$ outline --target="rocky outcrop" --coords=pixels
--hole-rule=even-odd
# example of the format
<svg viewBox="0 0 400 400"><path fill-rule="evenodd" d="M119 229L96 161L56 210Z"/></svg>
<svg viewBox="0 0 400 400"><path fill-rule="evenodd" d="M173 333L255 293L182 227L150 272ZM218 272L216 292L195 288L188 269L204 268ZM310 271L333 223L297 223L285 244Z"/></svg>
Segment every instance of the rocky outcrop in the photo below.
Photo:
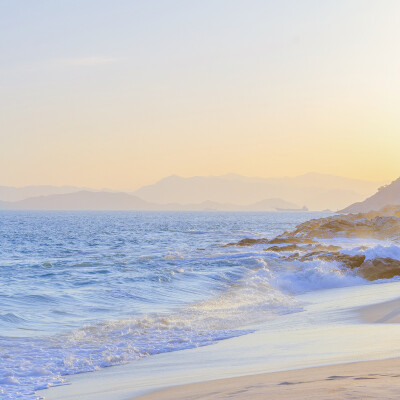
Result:
<svg viewBox="0 0 400 400"><path fill-rule="evenodd" d="M301 246L297 244L287 244L289 245L279 246L272 246L265 249L265 251L271 251L280 253L281 252L286 252L301 251L299 252L313 251L313 253L322 253L330 251L334 251L335 252L341 249L341 247L332 245L327 246L319 244L308 244Z"/></svg>
<svg viewBox="0 0 400 400"><path fill-rule="evenodd" d="M353 269L360 267L363 263L365 259L365 255L349 255L338 252L318 252L314 252L308 253L298 258L302 261L320 260L330 262L334 261L339 263L339 264L348 268Z"/></svg>
<svg viewBox="0 0 400 400"><path fill-rule="evenodd" d="M315 243L317 242L311 238L305 238L307 237L299 238L293 237L293 236L286 232L284 234L277 237L269 241L269 244L290 244L297 243L295 244L306 243L308 244Z"/></svg>
<svg viewBox="0 0 400 400"><path fill-rule="evenodd" d="M359 268L357 273L366 279L373 281L379 279L390 279L396 276L400 275L400 260L389 258L373 258L375 259L365 261Z"/></svg>
<svg viewBox="0 0 400 400"><path fill-rule="evenodd" d="M299 242L308 243L319 238L333 238L337 237L358 238L370 238L390 240L400 240L400 206L385 207L381 212L374 212L344 215L336 215L324 218L310 220L298 225L294 231L285 233L270 241L270 243L301 243Z"/></svg>
<svg viewBox="0 0 400 400"><path fill-rule="evenodd" d="M296 261L305 262L319 260L325 262L335 262L339 268L349 268L359 275L368 280L389 279L400 274L400 260L386 257L377 257L368 260L363 252L368 250L368 246L358 247L359 254L346 254L340 246L321 244L320 239L349 238L369 238L395 242L400 242L400 206L387 206L381 210L364 213L331 216L326 218L313 219L297 226L295 230L284 233L270 240L265 238L259 239L244 239L233 245L242 246L251 246L255 244L262 244L266 245L265 251L276 253L284 261L291 262Z"/></svg>
<svg viewBox="0 0 400 400"><path fill-rule="evenodd" d="M265 244L269 243L269 240L265 238L257 239L245 238L236 243L230 243L227 245L234 246L251 246L257 244Z"/></svg>

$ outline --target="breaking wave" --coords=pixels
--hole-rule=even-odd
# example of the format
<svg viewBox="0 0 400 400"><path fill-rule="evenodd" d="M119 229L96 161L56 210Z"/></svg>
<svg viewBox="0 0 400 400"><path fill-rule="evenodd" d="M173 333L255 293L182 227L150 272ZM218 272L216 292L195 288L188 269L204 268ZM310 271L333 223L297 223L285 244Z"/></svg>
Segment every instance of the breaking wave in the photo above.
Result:
<svg viewBox="0 0 400 400"><path fill-rule="evenodd" d="M262 213L244 214L192 213L177 214L137 213L47 214L12 213L0 229L0 283L4 289L0 296L3 307L0 317L0 391L3 400L36 399L35 390L68 383L66 376L133 361L156 354L209 345L218 341L253 332L259 323L283 314L301 312L303 306L297 295L308 291L368 283L364 279L337 263L317 260L283 262L277 253L264 251L265 246L239 247L225 245L231 241L243 239L244 233L256 237L274 236L309 218L308 213L286 215ZM384 248L378 246L369 250L385 254L399 255L397 246ZM357 253L357 246L346 249Z"/></svg>

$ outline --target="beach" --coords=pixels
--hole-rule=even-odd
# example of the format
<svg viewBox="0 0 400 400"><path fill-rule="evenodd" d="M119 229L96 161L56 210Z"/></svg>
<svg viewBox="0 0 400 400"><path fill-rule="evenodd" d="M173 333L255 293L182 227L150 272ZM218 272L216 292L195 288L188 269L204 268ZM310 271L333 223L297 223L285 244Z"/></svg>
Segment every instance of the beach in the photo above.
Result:
<svg viewBox="0 0 400 400"><path fill-rule="evenodd" d="M71 400L79 397L86 400L175 399L225 399L270 398L274 399L301 398L394 398L393 393L398 387L394 376L400 365L400 329L399 320L393 319L388 323L378 322L388 315L396 313L400 307L398 296L400 285L399 281L382 284L324 290L303 295L300 300L307 304L303 312L285 315L258 326L258 330L250 334L218 342L214 345L153 356L127 365L104 369L93 373L70 376L71 385L54 387L39 393L49 400Z"/></svg>
<svg viewBox="0 0 400 400"><path fill-rule="evenodd" d="M51 387L42 393L47 400L70 400L78 397L87 400L169 399L294 398L393 398L400 346L400 283L398 277L399 254L398 219L391 216L397 209L388 208L379 213L327 217L308 220L269 240L262 236L211 246L208 254L189 253L191 258L170 254L162 259L173 264L172 276L187 284L191 279L176 263L201 265L196 281L207 272L207 282L218 277L218 283L229 284L219 294L185 306L165 317L161 315L132 322L123 322L122 331L106 325L106 333L115 345L132 339L138 344L142 339L149 350L162 344L152 353L110 369L97 369L88 374L76 374L68 378L68 386ZM250 271L241 272L238 280L232 272L232 262L239 267L250 266ZM222 264L228 266L222 274L214 275ZM213 268L202 268L212 260ZM274 221L274 216L268 216L270 222ZM102 338L105 329L101 326ZM80 347L85 351L85 342Z"/></svg>
<svg viewBox="0 0 400 400"><path fill-rule="evenodd" d="M3 398L7 400L44 398L48 400L126 400L188 385L227 379L243 380L252 376L400 357L400 326L397 322L400 285L398 275L399 253L397 220L389 215L344 216L316 213L102 213L32 213L6 212L4 216L5 226L14 234L3 243L8 255L3 261L2 279L8 280L7 271L13 271L13 285L4 285L5 290L0 341L2 360L0 380ZM27 248L32 257L20 262Z"/></svg>
<svg viewBox="0 0 400 400"><path fill-rule="evenodd" d="M212 1L116 1L2 1L0 18L2 31L0 157L0 400L225 400L400 399L400 114L397 109L400 102L400 1Z"/></svg>
<svg viewBox="0 0 400 400"><path fill-rule="evenodd" d="M292 399L393 399L397 398L400 385L400 358L391 358L389 359L350 363L264 374L260 374L227 379L215 380L199 383L174 387L144 395L136 398L138 400L190 400L235 399L242 400L251 398L256 400L268 398L285 400ZM400 323L400 299L363 307L357 310L362 319L367 323Z"/></svg>
<svg viewBox="0 0 400 400"><path fill-rule="evenodd" d="M251 399L257 400L266 399L288 400L293 399L301 400L312 399L398 399L400 384L400 358L393 359L336 365L330 366L275 373L255 375L230 379L212 381L196 384L175 387L156 392L136 398L138 400L189 400L236 399L240 400Z"/></svg>

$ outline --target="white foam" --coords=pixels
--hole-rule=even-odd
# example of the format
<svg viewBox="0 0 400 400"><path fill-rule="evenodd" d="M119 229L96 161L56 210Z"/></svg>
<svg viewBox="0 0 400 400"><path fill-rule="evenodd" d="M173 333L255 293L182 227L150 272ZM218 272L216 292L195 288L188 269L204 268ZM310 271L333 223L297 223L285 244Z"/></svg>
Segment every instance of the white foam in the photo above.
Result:
<svg viewBox="0 0 400 400"><path fill-rule="evenodd" d="M342 268L337 263L316 261L287 263L278 262L276 257L261 250L257 251L217 255L222 260L231 260L240 261L249 272L242 278L238 280L226 277L231 283L226 290L216 293L208 299L182 308L177 313L144 315L136 318L111 321L86 326L58 336L33 339L21 346L21 339L0 343L0 348L7 349L3 352L0 380L3 391L2 400L14 400L22 397L35 399L34 390L67 383L64 375L93 371L109 366L126 363L150 355L208 345L220 340L245 334L253 330L245 327L272 318L278 314L300 311L302 306L294 295L313 290L356 285L367 283L363 279L355 275L351 270Z"/></svg>
<svg viewBox="0 0 400 400"><path fill-rule="evenodd" d="M225 291L206 300L186 307L173 314L151 314L128 319L109 321L93 325L88 325L76 330L52 337L32 339L21 346L21 339L0 343L0 348L4 349L0 375L0 381L5 390L3 400L17 399L22 397L35 399L34 390L67 383L63 376L76 373L87 372L114 365L126 363L150 355L208 345L217 341L249 333L251 329L242 329L244 325L265 320L277 313L285 313L297 310L296 300L270 285L271 275L263 258L249 257L246 263L259 267L257 271L250 271L248 275Z"/></svg>
<svg viewBox="0 0 400 400"><path fill-rule="evenodd" d="M390 258L400 260L400 247L393 244L386 246L379 244L372 247L367 248L366 250L364 246L357 247L341 251L346 254L353 255L365 255L367 261L376 258Z"/></svg>
<svg viewBox="0 0 400 400"><path fill-rule="evenodd" d="M350 270L346 268L342 268L337 262L327 262L319 260L302 262L298 261L292 263L292 268L286 272L274 277L273 284L282 290L295 294L303 293L314 290L353 286L367 283L367 281L356 275Z"/></svg>

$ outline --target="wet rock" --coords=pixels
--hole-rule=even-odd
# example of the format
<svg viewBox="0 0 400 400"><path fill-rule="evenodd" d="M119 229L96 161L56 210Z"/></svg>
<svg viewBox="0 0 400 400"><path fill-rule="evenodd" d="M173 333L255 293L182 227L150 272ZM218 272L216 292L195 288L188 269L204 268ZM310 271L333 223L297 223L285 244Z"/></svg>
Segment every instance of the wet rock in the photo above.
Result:
<svg viewBox="0 0 400 400"><path fill-rule="evenodd" d="M269 240L265 238L257 239L246 238L241 240L235 244L233 245L242 246L251 246L257 244L265 244L269 243Z"/></svg>
<svg viewBox="0 0 400 400"><path fill-rule="evenodd" d="M306 261L319 260L329 262L337 262L344 266L348 268L353 269L360 267L363 263L365 259L365 255L353 255L353 256L345 254L338 252L324 252L319 251L315 252L308 253L300 258L300 261Z"/></svg>
<svg viewBox="0 0 400 400"><path fill-rule="evenodd" d="M376 212L365 214L336 215L330 217L310 220L298 225L293 232L283 234L269 242L271 243L307 243L316 239L321 238L327 239L340 237L353 238L372 238L381 239L400 240L400 219L397 215L397 211L391 210L395 215L380 214Z"/></svg>
<svg viewBox="0 0 400 400"><path fill-rule="evenodd" d="M294 237L289 233L285 232L285 233L269 241L269 244L305 244L305 243L309 244L314 243L318 243L314 240L309 238L298 238Z"/></svg>
<svg viewBox="0 0 400 400"><path fill-rule="evenodd" d="M251 246L257 244L263 244L274 245L265 249L265 251L278 252L282 260L291 261L307 261L320 260L326 262L337 262L340 266L354 270L361 276L368 280L389 279L400 274L400 260L389 258L377 258L366 261L364 254L350 255L340 253L341 246L325 245L318 242L319 238L325 239L334 238L372 238L381 240L400 241L400 206L389 206L379 211L373 211L366 213L339 215L334 215L329 217L309 220L297 226L294 231L284 233L271 240L265 238L259 239L246 238L233 245L240 246ZM365 246L359 248L359 251L367 250ZM288 255L283 252L293 253Z"/></svg>
<svg viewBox="0 0 400 400"><path fill-rule="evenodd" d="M365 261L359 268L357 272L359 275L371 281L379 279L390 279L395 276L400 275L400 260L389 258L377 258Z"/></svg>
<svg viewBox="0 0 400 400"><path fill-rule="evenodd" d="M317 244L319 245L314 246L313 250L316 251L334 252L338 251L342 248L340 246L330 245L326 246L326 245Z"/></svg>
<svg viewBox="0 0 400 400"><path fill-rule="evenodd" d="M265 251L282 252L287 251L304 250L303 248L295 244L289 244L291 245L279 246L273 246L265 249Z"/></svg>

